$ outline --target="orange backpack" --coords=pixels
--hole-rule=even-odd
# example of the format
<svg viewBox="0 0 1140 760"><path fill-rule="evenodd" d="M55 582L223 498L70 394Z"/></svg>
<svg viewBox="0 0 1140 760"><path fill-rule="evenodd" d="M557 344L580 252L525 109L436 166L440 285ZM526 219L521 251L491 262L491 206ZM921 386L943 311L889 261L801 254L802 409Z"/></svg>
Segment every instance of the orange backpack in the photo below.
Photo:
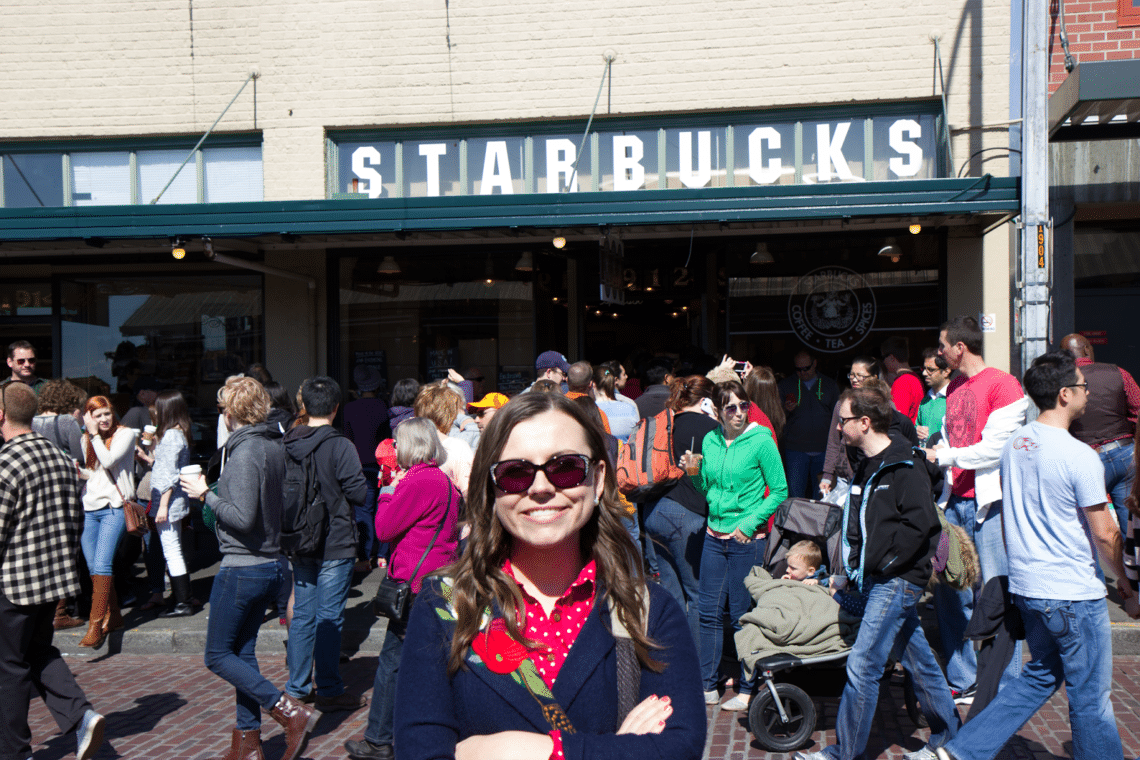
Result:
<svg viewBox="0 0 1140 760"><path fill-rule="evenodd" d="M654 417L644 418L637 423L629 435L628 441L619 447L616 475L619 491L633 501L644 501L659 497L686 473L674 460L673 437L674 411L667 409Z"/></svg>

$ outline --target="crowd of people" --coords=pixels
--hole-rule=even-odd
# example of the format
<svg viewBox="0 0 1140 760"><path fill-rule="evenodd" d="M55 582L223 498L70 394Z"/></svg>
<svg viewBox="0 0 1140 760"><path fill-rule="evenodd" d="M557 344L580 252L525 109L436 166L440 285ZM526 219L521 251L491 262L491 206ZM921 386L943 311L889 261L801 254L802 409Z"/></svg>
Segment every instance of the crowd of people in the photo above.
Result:
<svg viewBox="0 0 1140 760"><path fill-rule="evenodd" d="M803 760L845 760L863 755L884 669L893 657L909 673L931 729L928 743L907 760L991 758L1063 682L1068 684L1075 757L1122 756L1111 704L1111 645L1101 564L1113 573L1127 614L1140 618L1134 535L1140 513L1133 444L1140 391L1126 370L1096 361L1083 336L1069 335L1018 379L985 363L978 323L959 316L947 322L915 372L907 340L895 335L851 362L844 390L807 350L794 355L788 376L726 356L719 364L661 356L640 364L571 362L555 350L537 356L534 383L514 398L487 391L478 367L425 383L406 377L382 397L383 377L370 365L354 367L352 400L332 377L310 377L293 396L259 364L227 380L218 392L217 454L205 465L192 461L193 433L187 402L177 390L147 391L121 420L110 399L35 374L35 348L21 340L7 349L11 375L0 387L0 684L16 705L0 726L0 756L31 756L26 704L39 693L63 732L75 731L79 758L90 758L101 745L105 719L90 705L51 642L52 630L82 625L76 597L91 598L83 647L98 647L123 624L113 562L127 529L129 501L144 504L149 599L140 608L162 609L166 576L175 599L161 615L188 616L198 611L181 545L182 525L198 509L215 531L222 559L210 591L205 667L235 688L235 723L226 760L259 758L262 712L284 727L287 760L300 756L321 712L369 709L366 731L345 746L351 758L431 758L700 757L706 740L706 706L745 711L756 689L755 673L722 665L725 621L736 630L754 602L744 580L763 561L773 516L787 498L821 499L843 507L842 567L827 568L819 546L807 540L787 550L785 580L828 586L837 603L862 619L849 656L833 746L798 755ZM340 671L341 636L352 578L383 567L387 624L370 700L347 692ZM1019 618L1031 657L1023 669L1019 642L1001 663L980 665L966 627L994 592L1006 616ZM674 471L648 492L629 488L619 463L649 422L668 426ZM977 548L979 583L962 591L931 581L946 525ZM288 681L276 686L259 672L255 642L268 610L288 627ZM928 641L918 610L931 586L939 636ZM956 705L973 705L964 725Z"/></svg>

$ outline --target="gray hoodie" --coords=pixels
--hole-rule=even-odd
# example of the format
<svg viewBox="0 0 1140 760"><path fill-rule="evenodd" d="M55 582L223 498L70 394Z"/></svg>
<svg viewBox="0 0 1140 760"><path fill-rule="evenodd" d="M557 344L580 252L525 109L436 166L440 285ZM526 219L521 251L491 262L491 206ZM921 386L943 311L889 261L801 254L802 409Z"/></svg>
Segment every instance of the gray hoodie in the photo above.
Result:
<svg viewBox="0 0 1140 760"><path fill-rule="evenodd" d="M241 427L231 434L225 443L225 463L218 485L218 493L207 492L206 501L217 516L217 532L223 567L246 566L275 562L280 552L280 533L282 510L285 454L280 431L265 424Z"/></svg>

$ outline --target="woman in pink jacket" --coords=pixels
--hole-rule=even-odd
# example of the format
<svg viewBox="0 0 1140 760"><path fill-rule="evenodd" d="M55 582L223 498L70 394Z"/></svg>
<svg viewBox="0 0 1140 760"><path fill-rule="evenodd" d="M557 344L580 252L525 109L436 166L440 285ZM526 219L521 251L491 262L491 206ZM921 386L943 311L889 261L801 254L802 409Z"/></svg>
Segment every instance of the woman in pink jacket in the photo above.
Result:
<svg viewBox="0 0 1140 760"><path fill-rule="evenodd" d="M440 467L447 458L433 422L423 417L415 417L400 423L396 433L397 462L400 468L393 480L394 493L380 495L375 525L377 537L392 544L388 573L393 579L410 583L412 594L419 593L423 577L454 561L458 543L456 527L461 499L460 493ZM403 643L406 620L389 620L378 664L368 725L362 741L350 740L344 744L351 758L392 758L395 685Z"/></svg>

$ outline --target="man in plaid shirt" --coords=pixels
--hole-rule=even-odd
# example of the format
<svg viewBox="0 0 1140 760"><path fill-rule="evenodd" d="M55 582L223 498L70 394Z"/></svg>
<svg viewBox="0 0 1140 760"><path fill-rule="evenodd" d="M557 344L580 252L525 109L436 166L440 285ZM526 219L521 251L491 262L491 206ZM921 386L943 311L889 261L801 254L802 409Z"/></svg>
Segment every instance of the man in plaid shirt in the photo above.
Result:
<svg viewBox="0 0 1140 760"><path fill-rule="evenodd" d="M40 694L62 732L77 731L77 759L90 760L102 743L105 720L93 709L52 642L54 613L57 600L80 591L75 564L81 510L79 483L73 462L49 441L31 430L31 422L37 411L37 400L32 388L19 382L0 387L0 432L6 442L0 450L0 695L0 760L22 760L31 756L31 735L27 720L28 708L34 692Z"/></svg>

